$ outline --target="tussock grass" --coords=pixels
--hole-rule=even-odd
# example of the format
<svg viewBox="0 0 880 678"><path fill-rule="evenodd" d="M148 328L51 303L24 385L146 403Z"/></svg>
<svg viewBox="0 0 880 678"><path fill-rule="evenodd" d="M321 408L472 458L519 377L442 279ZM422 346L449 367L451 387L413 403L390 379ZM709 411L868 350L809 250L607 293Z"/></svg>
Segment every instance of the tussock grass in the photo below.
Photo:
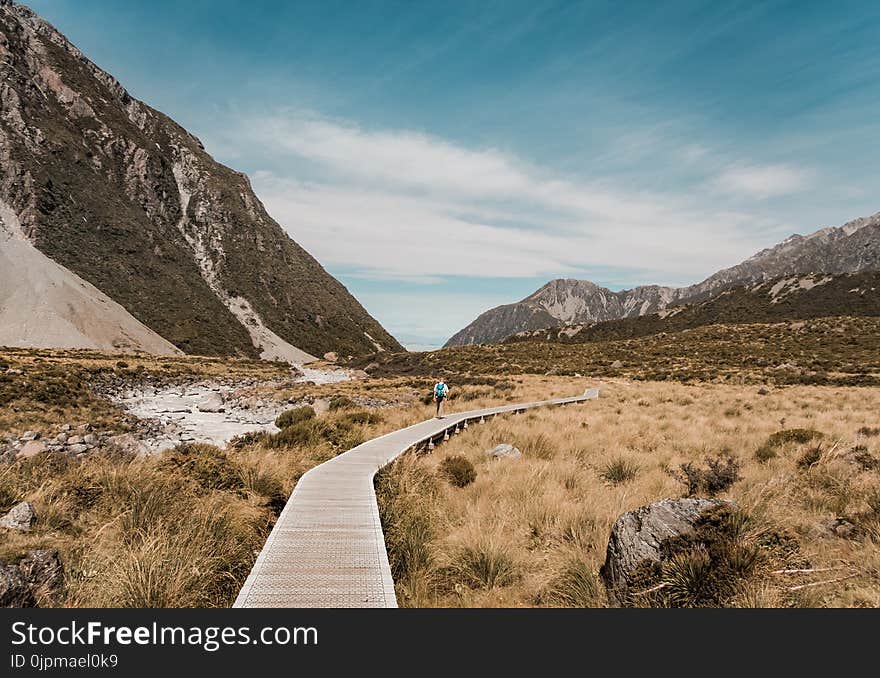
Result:
<svg viewBox="0 0 880 678"><path fill-rule="evenodd" d="M315 418L316 414L313 408L306 406L301 406L284 411L275 419L275 424L278 428L283 429L289 426L303 422Z"/></svg>
<svg viewBox="0 0 880 678"><path fill-rule="evenodd" d="M458 455L446 457L440 465L440 470L450 484L456 487L464 487L474 482L476 478L476 472L472 463L465 457Z"/></svg>
<svg viewBox="0 0 880 678"><path fill-rule="evenodd" d="M378 494L387 536L399 528L404 516L422 556L397 584L400 605L449 607L598 606L610 604L596 578L613 521L622 513L664 497L713 494L736 500L749 522L738 529L725 556L704 554L696 547L670 564L657 583L669 581L662 596L640 601L639 605L808 606L880 606L880 471L859 464L856 453L880 457L880 438L862 435L860 428L871 425L880 409L880 389L860 387L792 386L770 389L761 386L612 380L606 383L599 399L586 404L498 418L445 442L431 454L408 455L383 472L383 478L401 477ZM584 382L549 376L526 376L515 396L528 398L542 388L546 394L569 393ZM447 484L439 467L443 458L458 454L472 462L478 477L461 489ZM501 553L517 574L488 588L486 576L465 577L461 569L490 573L493 553ZM859 538L847 539L822 534L819 523L842 516L859 527ZM489 460L484 453L499 443L513 443L525 453L520 459ZM798 467L799 457L822 441L822 458L808 472ZM819 433L777 435L773 440L775 455L761 462L754 455L774 434L798 429ZM836 583L821 583L837 577L817 572L828 566L859 575ZM689 463L700 479L692 488L681 480L679 469ZM619 478L618 467L638 469L635 475L618 484L606 478L606 471ZM706 568L729 575L701 591ZM399 536L388 541L391 562L398 562ZM812 574L771 574L784 569L817 570ZM539 454L523 449L533 439L540 439ZM405 487L405 510L401 509L399 483ZM814 582L819 585L790 591L791 587ZM723 416L731 408L740 411L739 416ZM759 398L761 407L747 407Z"/></svg>
<svg viewBox="0 0 880 678"><path fill-rule="evenodd" d="M308 426L309 435L291 440L283 436L244 438L224 449L202 444L184 444L155 457L136 459L103 453L90 455L80 462L52 452L0 467L0 513L22 499L34 503L39 519L32 533L5 533L0 543L0 558L14 562L30 548L49 546L60 549L66 572L66 589L56 604L64 606L113 607L207 607L231 605L272 525L299 477L308 469L334 455L353 441L372 436L370 425L380 418L348 412L291 425L281 432Z"/></svg>
<svg viewBox="0 0 880 678"><path fill-rule="evenodd" d="M600 475L603 479L610 483L617 485L627 482L634 479L638 473L639 467L629 459L620 458L608 462L604 467Z"/></svg>

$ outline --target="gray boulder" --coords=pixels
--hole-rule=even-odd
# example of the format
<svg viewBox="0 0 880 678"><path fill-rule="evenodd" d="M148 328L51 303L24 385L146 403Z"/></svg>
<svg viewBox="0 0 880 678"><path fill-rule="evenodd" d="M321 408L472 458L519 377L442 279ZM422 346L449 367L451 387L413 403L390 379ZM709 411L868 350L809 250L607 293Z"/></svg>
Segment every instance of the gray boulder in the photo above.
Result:
<svg viewBox="0 0 880 678"><path fill-rule="evenodd" d="M36 513L33 506L28 502L21 502L15 506L3 516L0 519L0 526L8 529L20 531L29 531L37 520Z"/></svg>
<svg viewBox="0 0 880 678"><path fill-rule="evenodd" d="M519 458L523 455L520 450L511 444L506 443L502 443L491 449L486 451L486 456L493 459L506 458Z"/></svg>
<svg viewBox="0 0 880 678"><path fill-rule="evenodd" d="M600 571L611 600L619 604L626 604L629 597L633 575L644 566L662 562L661 545L668 539L694 533L694 524L704 511L717 505L731 502L696 498L664 499L623 514L614 523L608 543L605 562Z"/></svg>

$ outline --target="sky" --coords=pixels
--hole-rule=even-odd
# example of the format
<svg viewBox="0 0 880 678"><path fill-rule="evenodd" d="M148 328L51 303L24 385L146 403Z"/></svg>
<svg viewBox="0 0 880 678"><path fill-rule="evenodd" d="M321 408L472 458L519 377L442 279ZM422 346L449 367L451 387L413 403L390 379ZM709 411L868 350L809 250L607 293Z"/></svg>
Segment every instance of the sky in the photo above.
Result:
<svg viewBox="0 0 880 678"><path fill-rule="evenodd" d="M354 294L387 329L409 348L435 347L491 306L518 301L554 277L588 279L616 290L643 284L687 285L788 237L880 212L880 1L545 2L540 0L418 1L125 0L30 0L29 5L68 36L88 57L117 77L133 95L169 115L201 139L216 160L247 173L270 214Z"/></svg>

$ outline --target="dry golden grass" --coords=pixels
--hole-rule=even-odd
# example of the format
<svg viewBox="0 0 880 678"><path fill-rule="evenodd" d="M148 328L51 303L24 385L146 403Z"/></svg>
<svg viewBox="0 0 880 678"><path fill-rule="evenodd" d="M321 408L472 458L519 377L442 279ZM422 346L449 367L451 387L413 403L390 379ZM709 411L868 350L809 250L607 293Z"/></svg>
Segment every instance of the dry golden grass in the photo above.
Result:
<svg viewBox="0 0 880 678"><path fill-rule="evenodd" d="M880 473L854 462L853 455L861 452L863 461L880 457L880 436L864 435L858 429L878 426L880 389L796 386L780 388L619 381L606 382L601 398L579 406L534 411L476 426L423 457L407 456L377 481L400 601L407 606L582 606L607 604L597 576L612 523L621 513L661 498L683 496L688 488L672 471L726 452L741 464L740 479L718 496L735 499L758 523L792 531L798 538L803 556L818 573L776 575L743 590L735 605L880 606ZM445 481L438 466L450 455L462 455L474 463L476 482L458 488ZM761 462L755 455L773 434L784 429L813 429L825 434L819 440L775 442L775 456ZM519 390L572 393L583 382L526 378ZM856 540L821 534L818 522L844 516L860 529ZM522 459L488 460L485 451L505 441L522 449ZM854 577L830 584L792 588L855 573Z"/></svg>
<svg viewBox="0 0 880 678"><path fill-rule="evenodd" d="M742 478L725 493L762 521L794 530L813 569L837 568L808 575L777 575L775 584L758 583L741 591L737 605L879 605L880 472L852 461L880 458L879 388L771 387L609 380L600 399L580 406L536 411L475 426L426 457L407 456L378 479L382 513L401 604L415 606L589 606L606 604L598 574L612 521L622 512L662 497L682 495L687 487L669 471L727 450L742 464ZM359 442L432 416L429 377L396 377L318 386L301 384L254 388L282 400L339 396L378 403L379 420L359 414L365 407L344 408L303 423L280 440L253 440L239 449L194 448L139 461L99 454L78 464L48 455L0 467L0 510L24 499L35 504L40 519L33 533L3 535L0 557L12 561L30 548L49 546L61 550L68 584L60 599L42 604L89 606L222 606L231 603L286 498L304 471ZM0 406L0 432L50 428L57 422L93 421L103 428L124 427L120 411L88 390L89 379L163 373L169 379L247 376L279 383L286 373L276 365L194 358L160 359L14 350L0 356L14 372L3 386L10 398ZM453 380L449 412L571 395L592 384L583 378L507 374L501 377L465 376ZM476 481L455 488L438 468L444 459L460 454L476 469ZM816 536L817 521L844 515L861 529L858 540ZM523 459L489 462L482 453L500 442L512 442L524 452ZM819 430L823 438L800 434L767 443L772 434L789 429ZM786 590L853 571L859 576L836 583ZM28 376L27 388L16 379Z"/></svg>
<svg viewBox="0 0 880 678"><path fill-rule="evenodd" d="M351 424L343 413L324 417L326 436L319 435L302 445L270 445L268 438L239 449L222 450L208 445L183 445L152 458L134 459L106 454L93 454L81 461L50 453L0 467L0 512L25 499L34 505L39 519L31 533L4 532L0 541L0 560L15 562L30 548L58 548L65 568L66 587L57 599L40 599L41 606L112 607L212 607L232 604L276 517L302 473L331 457L349 444L338 435L358 440L374 435L368 424Z"/></svg>

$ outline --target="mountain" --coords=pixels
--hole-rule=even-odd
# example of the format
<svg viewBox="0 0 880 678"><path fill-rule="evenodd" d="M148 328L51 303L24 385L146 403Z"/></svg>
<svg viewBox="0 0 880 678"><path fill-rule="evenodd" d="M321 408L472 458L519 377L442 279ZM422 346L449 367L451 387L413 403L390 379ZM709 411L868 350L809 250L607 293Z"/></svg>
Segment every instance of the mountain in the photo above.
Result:
<svg viewBox="0 0 880 678"><path fill-rule="evenodd" d="M79 289L98 303L97 291L119 305L130 329L137 322L185 353L276 358L299 362L328 351L354 355L402 348L362 306L269 216L244 175L213 160L198 139L162 113L133 98L118 81L90 61L58 31L26 7L7 0L0 0L0 194L5 232L16 232L46 257L33 262L48 267L44 277L57 276L59 267L90 286ZM16 295L4 287L16 281L3 278L3 316L25 316L27 309L6 309L6 305L25 300L36 305L34 314L42 313L40 295ZM90 343L88 337L71 335L69 342L47 330L52 342L76 346ZM51 341L31 331L27 337L37 345ZM21 245L21 238L6 237L0 243ZM153 338L141 347L156 350Z"/></svg>
<svg viewBox="0 0 880 678"><path fill-rule="evenodd" d="M737 325L751 323L775 323L835 316L880 317L880 270L855 273L792 276L727 288L705 300L680 305L642 316L583 325L573 325L520 332L507 338L504 342L545 341L568 343L630 339L658 334L662 332L673 333L710 325Z"/></svg>
<svg viewBox="0 0 880 678"><path fill-rule="evenodd" d="M733 287L780 279L786 276L829 275L880 270L880 212L871 217L857 219L837 228L823 228L808 236L794 235L774 247L763 250L741 263L716 273L700 283L682 288L674 288L651 285L615 292L586 281L568 279L551 281L528 297L516 303L500 306L485 312L449 339L447 346L498 342L517 333L553 327L590 324L633 318L655 313L669 307L705 300Z"/></svg>
<svg viewBox="0 0 880 678"><path fill-rule="evenodd" d="M20 347L43 347L66 346L113 351L140 350L159 355L169 355L181 353L175 346L132 317L126 310L92 285L37 250L21 231L17 217L7 205L0 200L0 345Z"/></svg>

